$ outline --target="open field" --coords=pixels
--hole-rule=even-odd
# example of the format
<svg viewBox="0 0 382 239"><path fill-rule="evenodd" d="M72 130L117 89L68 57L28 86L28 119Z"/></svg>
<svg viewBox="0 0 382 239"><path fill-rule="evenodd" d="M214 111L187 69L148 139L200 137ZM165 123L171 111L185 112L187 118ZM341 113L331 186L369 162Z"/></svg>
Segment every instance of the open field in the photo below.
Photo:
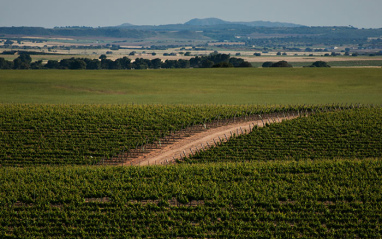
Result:
<svg viewBox="0 0 382 239"><path fill-rule="evenodd" d="M30 51L35 51L45 53L56 53L62 55L32 55L33 61L40 60L46 61L49 60L60 60L73 57L98 59L101 54L111 53L113 54L107 54L108 58L114 60L118 58L128 57L133 60L137 58L151 59L159 58L163 61L168 60L173 60L184 59L189 60L191 57L210 54L214 52L214 48L210 48L203 50L196 50L189 47L184 47L169 48L164 50L154 49L145 49L136 42L126 42L119 50L112 50L109 48L96 49L98 48L84 49L80 48L98 45L98 39L93 41L81 39L66 39L72 42L54 42L54 38L43 43L34 43L27 41L22 44L13 43L15 46L26 47L39 47L39 49L30 49ZM373 56L361 55L356 57L350 56L344 56L342 52L336 52L342 54L341 56L324 56L324 54L331 54L331 51L323 52L306 52L302 51L290 52L286 52L289 55L277 56L276 52L284 52L283 50L275 50L265 53L261 53L261 56L253 56L255 52L259 53L260 51L253 50L229 49L231 50L216 48L219 53L225 54L229 54L233 57L237 57L253 63L256 66L266 61L273 61L275 62L283 60L293 63L312 63L316 61L336 62L336 66L373 66L376 64L366 64L371 61L378 62L377 67L382 65L382 56ZM0 55L7 60L14 60L18 55ZM5 51L18 50L13 48L2 48L0 52ZM177 56L164 56L165 52L166 54L175 53ZM47 49L54 46L62 46L58 49ZM107 43L112 44L113 41L102 41L103 45ZM190 52L192 56L184 56L184 52ZM137 54L133 56L129 55L133 50ZM357 62L365 62L362 64L355 63ZM151 54L156 52L156 56ZM241 55L236 56L237 52ZM294 66L303 66L295 64Z"/></svg>
<svg viewBox="0 0 382 239"><path fill-rule="evenodd" d="M73 103L96 104L100 103L121 104L129 104L133 103L144 104L259 104L314 104L337 103L351 103L382 104L382 73L381 69L262 69L186 69L164 70L114 70L110 71L102 70L98 71L44 70L2 70L0 77L0 103L51 103L56 104Z"/></svg>

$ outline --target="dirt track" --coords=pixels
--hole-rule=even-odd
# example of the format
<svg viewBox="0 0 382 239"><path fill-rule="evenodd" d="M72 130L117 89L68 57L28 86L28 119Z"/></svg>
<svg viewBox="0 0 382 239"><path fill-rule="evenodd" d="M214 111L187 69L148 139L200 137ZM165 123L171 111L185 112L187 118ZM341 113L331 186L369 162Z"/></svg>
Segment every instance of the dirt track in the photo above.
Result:
<svg viewBox="0 0 382 239"><path fill-rule="evenodd" d="M159 149L156 149L147 154L141 156L130 162L127 162L121 165L138 165L143 166L147 165L164 164L189 155L199 150L207 148L220 141L225 141L230 138L233 134L237 135L249 133L256 124L259 127L263 127L263 123L272 122L279 122L283 120L288 120L298 117L296 116L292 116L288 117L280 117L261 120L251 121L231 124L207 130L182 139L174 143Z"/></svg>

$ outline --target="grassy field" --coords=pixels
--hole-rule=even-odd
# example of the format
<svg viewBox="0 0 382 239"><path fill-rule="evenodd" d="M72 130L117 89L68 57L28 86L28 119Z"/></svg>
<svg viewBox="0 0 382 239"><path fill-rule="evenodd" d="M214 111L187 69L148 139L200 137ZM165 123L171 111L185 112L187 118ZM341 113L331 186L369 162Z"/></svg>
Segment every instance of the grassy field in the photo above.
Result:
<svg viewBox="0 0 382 239"><path fill-rule="evenodd" d="M0 70L0 103L48 103L59 104L72 103L96 104L100 103L117 104L129 104L133 103L144 104L259 104L310 104L345 103L382 104L382 69L255 69L239 69L178 69L174 70L92 71L48 70Z"/></svg>

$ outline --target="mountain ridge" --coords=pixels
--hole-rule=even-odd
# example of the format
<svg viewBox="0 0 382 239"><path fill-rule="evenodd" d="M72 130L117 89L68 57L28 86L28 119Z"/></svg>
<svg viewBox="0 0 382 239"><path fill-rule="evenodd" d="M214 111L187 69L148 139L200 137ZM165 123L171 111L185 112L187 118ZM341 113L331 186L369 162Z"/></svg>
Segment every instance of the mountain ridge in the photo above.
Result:
<svg viewBox="0 0 382 239"><path fill-rule="evenodd" d="M305 25L296 24L292 23L279 22L263 21L249 21L251 22L240 21L234 22L236 21L227 21L217 18L204 18L200 19L198 18L194 18L182 24L165 24L161 26L165 26L179 25L190 26L208 26L229 25L241 25L251 27L304 27ZM115 27L144 27L155 26L153 25L136 25L128 23L124 23Z"/></svg>
<svg viewBox="0 0 382 239"><path fill-rule="evenodd" d="M205 18L201 19L197 18L195 18L183 24L186 25L195 25L202 26L223 25L228 25L226 24L233 25L243 25L255 27L301 27L305 25L298 24L281 22L261 21L249 21L251 22L240 21L234 22L236 21L227 21L217 18Z"/></svg>

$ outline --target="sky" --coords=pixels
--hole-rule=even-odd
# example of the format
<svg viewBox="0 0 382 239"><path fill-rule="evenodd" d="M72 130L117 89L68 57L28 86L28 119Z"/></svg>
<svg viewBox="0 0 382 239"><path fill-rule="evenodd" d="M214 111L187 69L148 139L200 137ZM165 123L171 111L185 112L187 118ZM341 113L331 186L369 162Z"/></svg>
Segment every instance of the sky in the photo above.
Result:
<svg viewBox="0 0 382 239"><path fill-rule="evenodd" d="M193 0L189 1L179 0L62 0L0 0L0 26L39 26L43 27L68 26L89 26L93 27L104 26L115 26L124 23L130 23L136 25L156 25L184 23L194 18L205 18L214 17L229 21L256 21L261 20L266 21L295 23L310 26L353 26L359 28L382 28L382 0L262 0Z"/></svg>

